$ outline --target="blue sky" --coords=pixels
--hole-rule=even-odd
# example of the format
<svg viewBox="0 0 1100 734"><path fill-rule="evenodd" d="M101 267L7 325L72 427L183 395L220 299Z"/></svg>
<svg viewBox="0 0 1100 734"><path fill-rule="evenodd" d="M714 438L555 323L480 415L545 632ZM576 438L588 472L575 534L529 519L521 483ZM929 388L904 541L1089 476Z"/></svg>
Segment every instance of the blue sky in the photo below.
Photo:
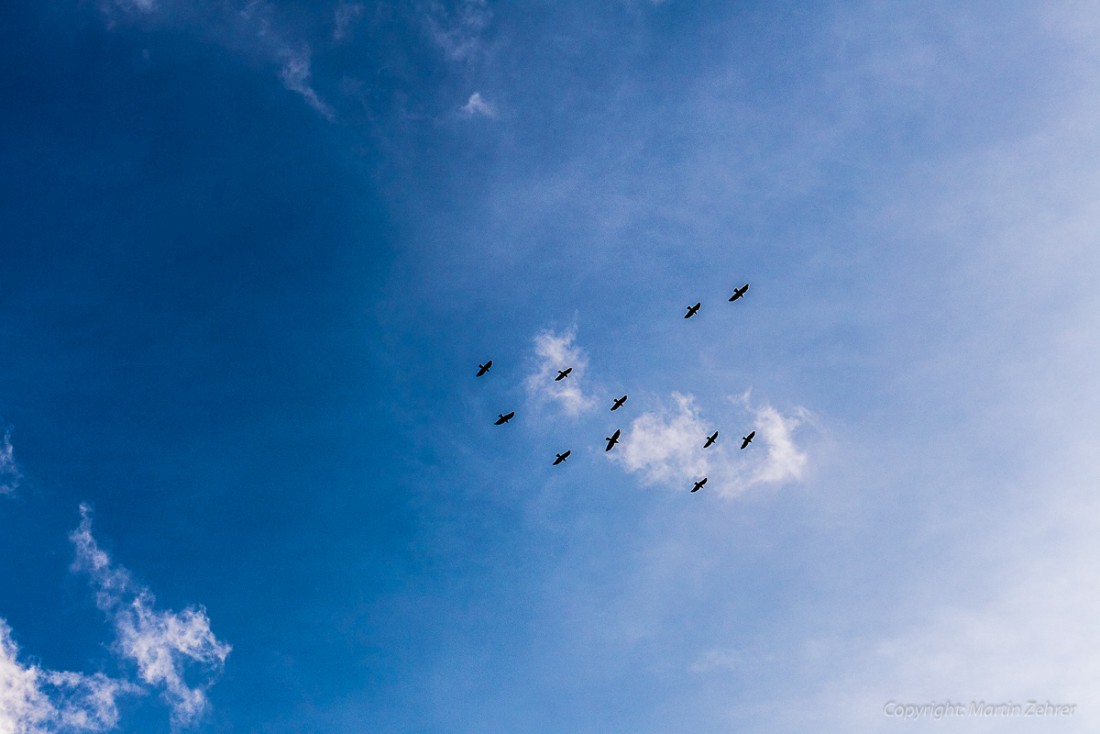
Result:
<svg viewBox="0 0 1100 734"><path fill-rule="evenodd" d="M278 2L274 0L53 0L0 5L0 203L0 732L608 732L1095 731L1100 724L1100 597L1096 594L1099 373L1100 147L1096 9L1084 3L698 3ZM1035 701L1076 705L1072 716L898 720L885 705ZM608 454L601 439L619 427L624 441ZM725 300L746 281L747 298Z"/></svg>

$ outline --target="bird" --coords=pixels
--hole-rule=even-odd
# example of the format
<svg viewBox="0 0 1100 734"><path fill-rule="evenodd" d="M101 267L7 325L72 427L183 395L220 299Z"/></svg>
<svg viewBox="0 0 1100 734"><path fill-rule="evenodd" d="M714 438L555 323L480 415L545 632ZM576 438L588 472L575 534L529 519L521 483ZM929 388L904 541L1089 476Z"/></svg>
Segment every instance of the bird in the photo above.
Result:
<svg viewBox="0 0 1100 734"><path fill-rule="evenodd" d="M479 364L479 369L476 376L480 377L486 374L492 366L493 362L490 358L485 364Z"/></svg>
<svg viewBox="0 0 1100 734"><path fill-rule="evenodd" d="M564 462L571 453L571 450L567 450L567 451L561 454L556 454L556 459L552 462L555 466Z"/></svg>
<svg viewBox="0 0 1100 734"><path fill-rule="evenodd" d="M498 414L498 418L493 425L500 425L508 423L515 415L515 410L506 414Z"/></svg>
<svg viewBox="0 0 1100 734"><path fill-rule="evenodd" d="M707 483L707 477L704 478L694 483L694 487L691 491L692 493L696 492L701 488Z"/></svg>
<svg viewBox="0 0 1100 734"><path fill-rule="evenodd" d="M755 431L751 431L747 436L743 436L743 442L740 448L743 450L749 445L755 436Z"/></svg>
<svg viewBox="0 0 1100 734"><path fill-rule="evenodd" d="M624 405L627 400L628 395L624 394L621 398L614 399L611 411L615 411Z"/></svg>
<svg viewBox="0 0 1100 734"><path fill-rule="evenodd" d="M701 306L701 302L697 302L694 306L690 306L687 308L687 312L683 318L688 319L695 315L699 310Z"/></svg>
<svg viewBox="0 0 1100 734"><path fill-rule="evenodd" d="M618 441L621 433L621 429L617 429L610 437L605 437L605 439L608 443L605 449L605 453L611 451Z"/></svg>
<svg viewBox="0 0 1100 734"><path fill-rule="evenodd" d="M706 442L703 448L709 448L712 444L716 442L719 432L715 431L714 433L707 437Z"/></svg>
<svg viewBox="0 0 1100 734"><path fill-rule="evenodd" d="M555 381L560 381L569 376L573 368L569 367L564 370L559 370L556 378L555 376Z"/></svg>
<svg viewBox="0 0 1100 734"><path fill-rule="evenodd" d="M733 302L743 297L747 292L749 288L749 284L747 283L740 288L735 289L733 295L729 299L730 302Z"/></svg>

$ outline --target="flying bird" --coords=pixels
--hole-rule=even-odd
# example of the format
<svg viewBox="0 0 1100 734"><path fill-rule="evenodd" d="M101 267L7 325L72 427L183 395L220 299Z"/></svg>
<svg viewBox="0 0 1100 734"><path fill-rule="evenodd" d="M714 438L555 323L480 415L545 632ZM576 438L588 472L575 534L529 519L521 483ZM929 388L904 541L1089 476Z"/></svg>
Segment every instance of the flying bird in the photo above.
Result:
<svg viewBox="0 0 1100 734"><path fill-rule="evenodd" d="M605 440L608 442L606 447L605 452L611 451L618 441L621 433L621 429L617 429L610 437L605 437Z"/></svg>
<svg viewBox="0 0 1100 734"><path fill-rule="evenodd" d="M571 450L568 450L562 454L556 454L557 458L553 461L553 465L558 465L565 461L571 453Z"/></svg>
<svg viewBox="0 0 1100 734"><path fill-rule="evenodd" d="M749 284L747 283L740 288L735 289L734 293L729 299L730 302L736 301L744 296L747 292L749 288Z"/></svg>
<svg viewBox="0 0 1100 734"><path fill-rule="evenodd" d="M687 312L684 317L685 319L689 319L697 313L701 306L701 302L697 302L694 306L687 307Z"/></svg>
<svg viewBox="0 0 1100 734"><path fill-rule="evenodd" d="M704 478L694 483L694 487L691 491L692 493L696 492L701 488L707 483L707 477Z"/></svg>
<svg viewBox="0 0 1100 734"><path fill-rule="evenodd" d="M707 437L706 442L703 448L709 448L712 444L716 442L719 432L715 431L714 433Z"/></svg>
<svg viewBox="0 0 1100 734"><path fill-rule="evenodd" d="M624 394L621 398L615 399L611 408L611 411L615 411L624 405L627 400L628 396Z"/></svg>
<svg viewBox="0 0 1100 734"><path fill-rule="evenodd" d="M488 360L485 364L479 364L479 369L476 376L480 377L484 375L489 371L492 366L493 362L492 360Z"/></svg>
<svg viewBox="0 0 1100 734"><path fill-rule="evenodd" d="M515 415L515 410L506 414L498 414L498 418L493 425L500 425L508 423Z"/></svg>
<svg viewBox="0 0 1100 734"><path fill-rule="evenodd" d="M573 368L569 367L564 370L559 370L557 377L555 377L555 381L560 381L567 377L571 372Z"/></svg>
<svg viewBox="0 0 1100 734"><path fill-rule="evenodd" d="M743 442L740 448L743 450L749 445L755 436L755 431L751 431L748 435L743 437Z"/></svg>

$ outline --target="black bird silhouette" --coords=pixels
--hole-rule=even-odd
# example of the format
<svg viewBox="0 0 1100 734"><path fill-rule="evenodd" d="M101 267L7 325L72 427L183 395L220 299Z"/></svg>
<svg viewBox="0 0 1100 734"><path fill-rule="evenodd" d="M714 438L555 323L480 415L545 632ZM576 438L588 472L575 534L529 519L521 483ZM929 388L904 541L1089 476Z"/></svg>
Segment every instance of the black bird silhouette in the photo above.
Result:
<svg viewBox="0 0 1100 734"><path fill-rule="evenodd" d="M559 370L557 377L555 377L555 381L560 381L568 376L571 372L573 368L569 367L564 370Z"/></svg>
<svg viewBox="0 0 1100 734"><path fill-rule="evenodd" d="M714 433L707 437L706 442L703 448L708 448L714 443L715 443L720 432L716 431Z"/></svg>
<svg viewBox="0 0 1100 734"><path fill-rule="evenodd" d="M751 442L755 436L755 431L751 431L748 435L743 437L743 442L740 448L745 449Z"/></svg>
<svg viewBox="0 0 1100 734"><path fill-rule="evenodd" d="M701 306L701 302L697 302L694 306L687 307L687 312L684 317L686 319L690 318L697 313Z"/></svg>
<svg viewBox="0 0 1100 734"><path fill-rule="evenodd" d="M498 414L498 418L493 425L500 425L508 423L514 416L515 412L513 411L506 414Z"/></svg>
<svg viewBox="0 0 1100 734"><path fill-rule="evenodd" d="M480 377L484 375L489 371L492 366L493 362L492 360L488 360L485 364L479 364L479 369L476 376Z"/></svg>
<svg viewBox="0 0 1100 734"><path fill-rule="evenodd" d="M747 292L749 288L749 284L747 283L740 288L735 289L734 293L729 299L730 302L736 301L744 296Z"/></svg>
<svg viewBox="0 0 1100 734"><path fill-rule="evenodd" d="M608 442L604 452L611 451L618 441L621 433L621 429L617 429L610 437L605 437L605 440Z"/></svg>
<svg viewBox="0 0 1100 734"><path fill-rule="evenodd" d="M692 493L696 492L701 488L707 483L707 477L704 478L696 482L695 483L693 488L691 491Z"/></svg>
<svg viewBox="0 0 1100 734"><path fill-rule="evenodd" d="M556 458L553 463L555 466L564 462L571 453L571 450L568 450L562 454L556 454Z"/></svg>
<svg viewBox="0 0 1100 734"><path fill-rule="evenodd" d="M615 411L624 405L627 400L628 396L624 394L621 398L615 399L611 408L611 411Z"/></svg>

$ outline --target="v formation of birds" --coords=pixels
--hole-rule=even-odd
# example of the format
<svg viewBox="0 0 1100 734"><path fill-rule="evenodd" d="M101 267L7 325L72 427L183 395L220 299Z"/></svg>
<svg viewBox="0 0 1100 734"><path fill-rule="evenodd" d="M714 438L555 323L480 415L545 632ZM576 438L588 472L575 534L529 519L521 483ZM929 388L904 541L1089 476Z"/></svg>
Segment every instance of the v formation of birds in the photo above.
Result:
<svg viewBox="0 0 1100 734"><path fill-rule="evenodd" d="M621 430L617 428L611 435L605 437L606 444L604 452L609 452L620 442ZM736 288L728 300L734 302L745 296L750 286L746 283L740 288ZM628 395L624 393L621 397L612 399L611 412L616 411L623 407L628 399ZM708 448L718 441L719 431L715 430L711 435L703 437L703 449ZM690 319L701 310L701 301L687 307L684 319ZM572 371L572 366L564 366L553 379L557 382L567 379ZM499 414L494 424L499 425L507 424L515 415L515 410L505 414ZM564 463L571 454L571 448L562 453L558 453L551 464L555 466ZM485 364L480 364L476 376L481 377L487 374L493 365L493 360L489 359ZM755 429L742 437L741 449L746 449L755 437ZM695 482L691 492L696 492L704 486L708 480L707 476Z"/></svg>

